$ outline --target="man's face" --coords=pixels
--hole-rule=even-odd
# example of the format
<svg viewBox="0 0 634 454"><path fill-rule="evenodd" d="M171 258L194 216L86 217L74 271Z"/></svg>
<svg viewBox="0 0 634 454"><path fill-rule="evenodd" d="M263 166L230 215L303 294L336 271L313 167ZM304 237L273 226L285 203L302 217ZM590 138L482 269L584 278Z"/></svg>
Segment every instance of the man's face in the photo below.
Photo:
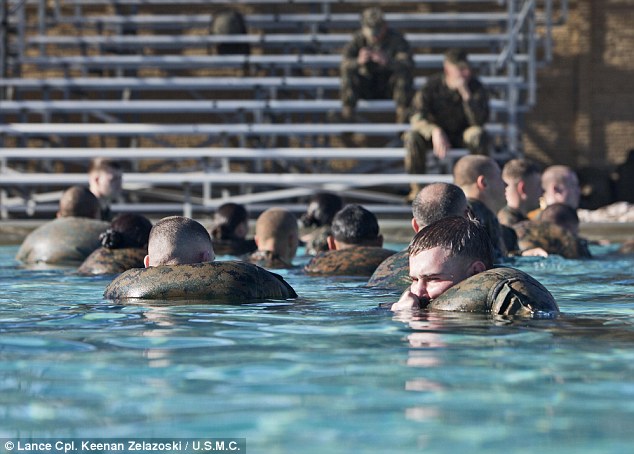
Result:
<svg viewBox="0 0 634 454"><path fill-rule="evenodd" d="M436 247L431 249L425 250L409 258L410 272L410 276L412 280L410 291L420 299L429 300L436 298L441 295L452 286L462 281L470 276L469 269L469 265L459 258L450 256L450 251L441 247Z"/></svg>
<svg viewBox="0 0 634 454"><path fill-rule="evenodd" d="M115 198L121 193L122 187L122 172L119 170L113 169L111 170L105 170L99 171L96 177L96 185L98 194L94 194L98 197Z"/></svg>
<svg viewBox="0 0 634 454"><path fill-rule="evenodd" d="M385 24L382 25L375 28L366 27L362 27L362 31L364 36L370 44L375 45L381 42L385 34L386 28Z"/></svg>
<svg viewBox="0 0 634 454"><path fill-rule="evenodd" d="M472 73L471 69L469 65L465 63L456 64L448 61L444 61L444 68L445 76L448 82L453 82L459 80L464 80L466 83L470 80Z"/></svg>
<svg viewBox="0 0 634 454"><path fill-rule="evenodd" d="M544 186L544 198L548 206L555 203L562 203L570 206L575 209L577 209L579 205L580 195L580 189L578 179L575 173L569 173L560 179L558 183L553 183L549 186Z"/></svg>

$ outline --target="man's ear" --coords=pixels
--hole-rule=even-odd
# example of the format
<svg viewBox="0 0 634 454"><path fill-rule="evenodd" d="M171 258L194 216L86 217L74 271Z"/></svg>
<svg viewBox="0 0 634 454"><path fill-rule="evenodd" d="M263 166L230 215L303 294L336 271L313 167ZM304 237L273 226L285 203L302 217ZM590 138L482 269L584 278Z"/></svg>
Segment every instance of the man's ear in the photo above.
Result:
<svg viewBox="0 0 634 454"><path fill-rule="evenodd" d="M418 223L415 218L412 218L411 223L412 228L416 234L420 229L420 225L419 227Z"/></svg>
<svg viewBox="0 0 634 454"><path fill-rule="evenodd" d="M525 188L525 182L522 180L521 180L516 184L517 190L517 191L521 196L525 196L526 195Z"/></svg>
<svg viewBox="0 0 634 454"><path fill-rule="evenodd" d="M475 260L469 267L468 272L469 276L472 276L483 272L487 269L485 264L481 261L479 260Z"/></svg>
<svg viewBox="0 0 634 454"><path fill-rule="evenodd" d="M478 188L482 190L482 189L486 188L488 184L485 176L483 175L479 175L476 180L476 184Z"/></svg>
<svg viewBox="0 0 634 454"><path fill-rule="evenodd" d="M330 234L327 238L327 243L329 251L330 250L336 250L337 248L335 240L333 236L331 235Z"/></svg>
<svg viewBox="0 0 634 454"><path fill-rule="evenodd" d="M146 255L143 261L145 268L149 268L150 259L149 255Z"/></svg>

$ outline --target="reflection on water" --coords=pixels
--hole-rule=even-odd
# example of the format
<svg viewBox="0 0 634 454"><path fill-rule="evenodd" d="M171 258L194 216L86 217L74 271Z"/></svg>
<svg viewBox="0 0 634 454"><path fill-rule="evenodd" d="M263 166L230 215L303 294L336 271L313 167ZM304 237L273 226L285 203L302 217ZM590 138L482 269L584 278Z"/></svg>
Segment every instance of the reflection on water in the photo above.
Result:
<svg viewBox="0 0 634 454"><path fill-rule="evenodd" d="M116 304L101 299L108 279L79 277L66 270L27 270L14 266L15 247L0 247L0 402L0 437L246 437L249 452L522 452L619 453L631 451L631 428L634 423L634 283L632 258L567 261L559 258L522 259L514 264L539 279L556 297L563 315L552 319L518 319L454 313L424 313L397 316L377 306L394 300L396 295L362 287L363 281L304 277L298 270L282 271L301 297L297 302L264 302L237 306L194 304Z"/></svg>

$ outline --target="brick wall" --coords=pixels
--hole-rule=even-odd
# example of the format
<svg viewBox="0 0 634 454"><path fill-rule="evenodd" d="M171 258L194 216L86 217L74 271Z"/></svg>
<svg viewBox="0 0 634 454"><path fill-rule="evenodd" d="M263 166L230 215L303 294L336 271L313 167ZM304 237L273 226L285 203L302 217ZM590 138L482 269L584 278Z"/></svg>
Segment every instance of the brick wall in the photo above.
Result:
<svg viewBox="0 0 634 454"><path fill-rule="evenodd" d="M608 170L625 161L628 150L634 148L634 26L634 0L569 0L570 15L565 25L556 27L554 33L554 61L538 73L538 102L527 117L524 140L526 155L546 164L563 163L577 168L590 167Z"/></svg>

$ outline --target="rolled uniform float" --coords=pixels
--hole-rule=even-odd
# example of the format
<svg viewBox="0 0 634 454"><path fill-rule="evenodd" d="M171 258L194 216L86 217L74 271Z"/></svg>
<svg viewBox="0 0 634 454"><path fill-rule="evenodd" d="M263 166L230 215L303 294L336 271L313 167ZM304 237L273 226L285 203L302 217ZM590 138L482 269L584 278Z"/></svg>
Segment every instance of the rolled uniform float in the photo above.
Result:
<svg viewBox="0 0 634 454"><path fill-rule="evenodd" d="M475 275L453 286L437 298L431 301L427 307L429 310L489 313L497 315L514 315L531 316L538 312L554 314L560 311L551 293L540 283L525 272L512 268L494 268Z"/></svg>
<svg viewBox="0 0 634 454"><path fill-rule="evenodd" d="M356 246L338 250L332 250L320 253L311 259L304 269L307 274L339 276L345 275L352 276L361 276L370 277L381 263L387 258L397 252L379 247Z"/></svg>
<svg viewBox="0 0 634 454"><path fill-rule="evenodd" d="M77 270L77 273L81 275L97 275L118 274L132 268L144 268L143 260L147 252L147 248L132 248L110 249L105 247L101 247L90 254Z"/></svg>
<svg viewBox="0 0 634 454"><path fill-rule="evenodd" d="M78 266L95 250L101 247L100 234L109 228L109 223L92 219L76 217L62 217L43 224L28 235L23 242L16 255L16 259L26 264L46 263L51 265Z"/></svg>
<svg viewBox="0 0 634 454"><path fill-rule="evenodd" d="M226 302L247 302L255 300L296 298L297 295L291 286L280 276L250 263L235 261L220 261L186 265L167 265L126 271L113 280L104 292L104 298L113 300L134 299L162 300L179 299L202 300L218 300Z"/></svg>

